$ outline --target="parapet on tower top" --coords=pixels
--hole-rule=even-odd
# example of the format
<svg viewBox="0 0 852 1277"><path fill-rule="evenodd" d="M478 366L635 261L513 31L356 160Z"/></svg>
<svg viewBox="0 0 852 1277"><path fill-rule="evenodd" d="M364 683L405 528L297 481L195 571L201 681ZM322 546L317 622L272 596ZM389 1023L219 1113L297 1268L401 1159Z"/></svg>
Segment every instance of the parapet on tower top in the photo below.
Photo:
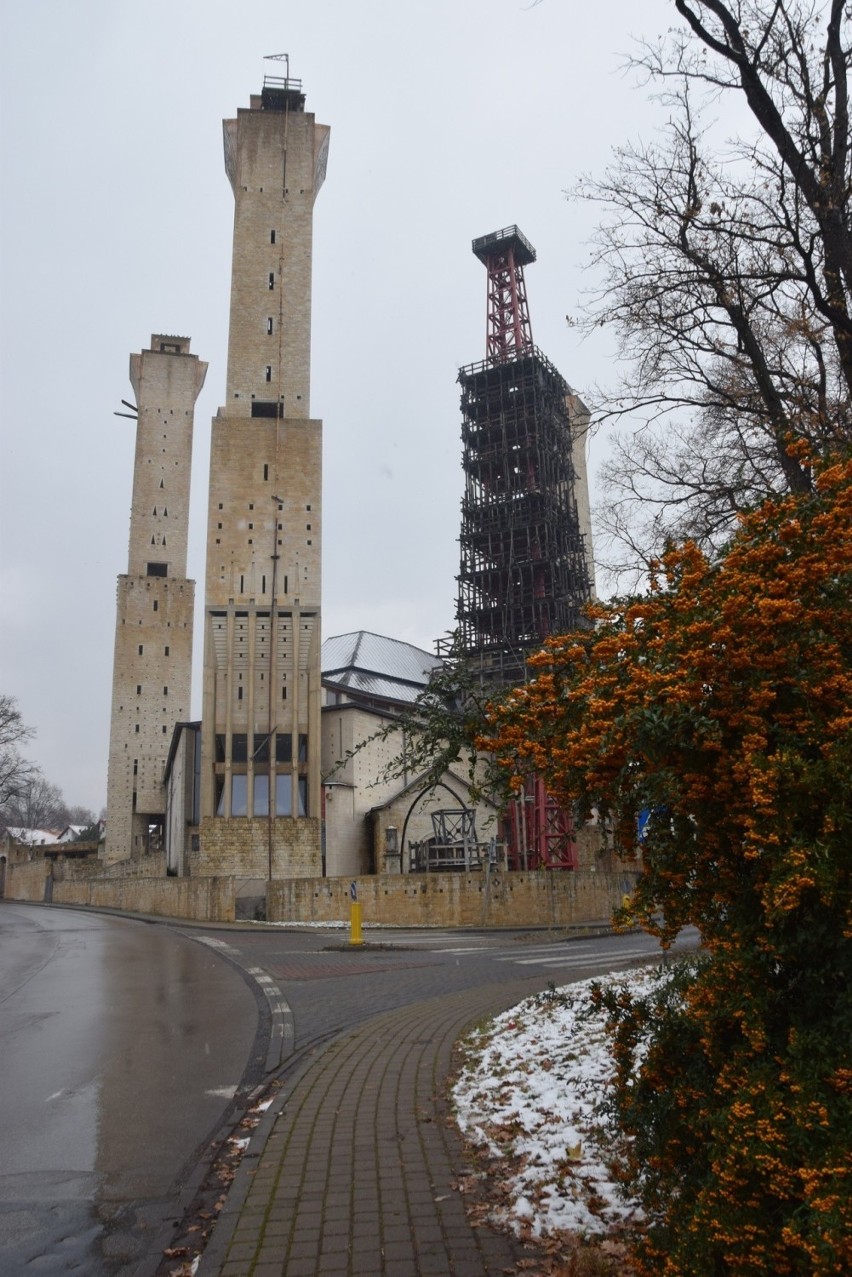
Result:
<svg viewBox="0 0 852 1277"><path fill-rule="evenodd" d="M477 258L487 265L490 257L507 254L511 250L518 265L530 264L536 260L536 250L515 224L473 240L472 251Z"/></svg>
<svg viewBox="0 0 852 1277"><path fill-rule="evenodd" d="M150 350L153 352L177 355L188 355L190 351L191 341L189 337L167 334L152 334Z"/></svg>
<svg viewBox="0 0 852 1277"><path fill-rule="evenodd" d="M261 98L261 109L272 111L304 111L305 96L302 90L301 80L292 78L289 71L289 54L283 53L278 55L270 55L263 60L283 63L285 74L281 76L265 74Z"/></svg>

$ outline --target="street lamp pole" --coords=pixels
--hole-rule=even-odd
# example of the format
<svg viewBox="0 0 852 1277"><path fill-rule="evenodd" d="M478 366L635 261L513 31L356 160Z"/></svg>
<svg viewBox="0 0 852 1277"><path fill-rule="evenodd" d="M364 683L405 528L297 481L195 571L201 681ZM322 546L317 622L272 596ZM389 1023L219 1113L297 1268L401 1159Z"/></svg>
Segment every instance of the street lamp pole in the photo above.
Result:
<svg viewBox="0 0 852 1277"><path fill-rule="evenodd" d="M277 552L278 507L284 504L280 497L272 495L271 499L275 504L272 523L272 555L269 652L268 727L268 882L273 880L274 821L276 805L274 759L276 743L274 739L275 728L274 719L274 692L275 656L277 639L276 624L277 567L279 556Z"/></svg>

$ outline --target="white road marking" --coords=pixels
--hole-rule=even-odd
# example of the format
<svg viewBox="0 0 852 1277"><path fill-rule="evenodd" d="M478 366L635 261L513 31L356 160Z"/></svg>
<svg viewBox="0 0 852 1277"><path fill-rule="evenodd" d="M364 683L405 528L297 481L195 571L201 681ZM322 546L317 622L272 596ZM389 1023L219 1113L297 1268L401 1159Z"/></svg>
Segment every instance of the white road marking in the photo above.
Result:
<svg viewBox="0 0 852 1277"><path fill-rule="evenodd" d="M561 958L555 955L532 958L500 958L499 961L508 962L513 962L518 965L541 966L553 967L558 966L584 966L593 965L600 962L602 955L587 954L567 955ZM607 961L618 962L624 960L630 960L637 957L645 957L651 960L659 957L659 952L653 949L643 948L642 949L624 950L606 955Z"/></svg>
<svg viewBox="0 0 852 1277"><path fill-rule="evenodd" d="M467 946L455 948L444 948L432 950L438 953L457 954L463 954L477 952L491 951L493 947L488 945L480 946Z"/></svg>

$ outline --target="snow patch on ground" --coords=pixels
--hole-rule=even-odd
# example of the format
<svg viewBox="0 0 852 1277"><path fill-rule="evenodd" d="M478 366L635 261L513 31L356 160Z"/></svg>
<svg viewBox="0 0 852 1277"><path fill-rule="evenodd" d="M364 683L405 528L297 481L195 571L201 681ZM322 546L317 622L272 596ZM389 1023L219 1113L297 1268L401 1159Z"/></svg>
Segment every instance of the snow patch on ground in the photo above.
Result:
<svg viewBox="0 0 852 1277"><path fill-rule="evenodd" d="M503 1222L538 1237L565 1231L599 1237L642 1220L640 1205L622 1196L605 1163L602 1151L607 1138L600 1109L614 1072L605 1034L605 1014L593 1010L590 993L593 983L626 985L634 996L647 992L660 977L659 969L646 969L566 986L550 994L531 997L468 1036L463 1045L465 1063L453 1090L458 1124L466 1138L503 1160L506 1204L496 1212Z"/></svg>

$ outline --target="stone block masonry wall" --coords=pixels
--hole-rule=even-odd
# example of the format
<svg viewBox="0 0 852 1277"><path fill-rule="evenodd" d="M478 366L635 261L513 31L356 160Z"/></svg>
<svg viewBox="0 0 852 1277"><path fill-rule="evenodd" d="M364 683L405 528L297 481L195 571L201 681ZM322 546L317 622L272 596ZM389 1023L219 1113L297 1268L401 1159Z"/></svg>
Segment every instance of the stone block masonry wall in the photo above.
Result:
<svg viewBox="0 0 852 1277"><path fill-rule="evenodd" d="M356 878L364 923L446 927L498 927L559 926L607 920L635 885L638 872L536 872L531 873L387 875ZM268 887L267 913L268 921L349 921L349 878L271 882Z"/></svg>
<svg viewBox="0 0 852 1277"><path fill-rule="evenodd" d="M606 921L636 883L636 871L610 872L555 873L384 875L356 879L364 922L408 926L455 927L501 927L559 926ZM54 881L53 903L114 909L137 913L214 922L227 922L235 920L237 895L246 885L229 875L183 879L126 876ZM313 876L266 883L268 920L278 922L348 922L350 879ZM41 861L7 868L7 898L43 902L48 865ZM242 858L245 850L238 845L229 855ZM254 855L260 864L262 851L255 844ZM238 823L217 821L217 829ZM226 847L220 847L220 856L226 860Z"/></svg>
<svg viewBox="0 0 852 1277"><path fill-rule="evenodd" d="M166 852L156 852L137 859L117 862L113 864L105 864L97 860L74 861L70 858L57 864L54 877L70 881L87 881L93 878L103 879L148 878L166 877Z"/></svg>
<svg viewBox="0 0 852 1277"><path fill-rule="evenodd" d="M173 878L128 878L122 879L56 882L53 889L53 903L105 908L152 915L213 922L232 922L235 916L235 884L232 878L179 879Z"/></svg>
<svg viewBox="0 0 852 1277"><path fill-rule="evenodd" d="M199 850L188 852L190 877L229 875L233 874L243 878L268 878L269 858L269 824L266 819L228 818L204 818L200 827ZM320 835L318 818L281 818L275 819L273 830L273 877L289 879L314 878L321 874Z"/></svg>
<svg viewBox="0 0 852 1277"><path fill-rule="evenodd" d="M43 858L30 863L10 864L6 866L5 897L12 900L39 902L45 899L45 885L50 866Z"/></svg>

